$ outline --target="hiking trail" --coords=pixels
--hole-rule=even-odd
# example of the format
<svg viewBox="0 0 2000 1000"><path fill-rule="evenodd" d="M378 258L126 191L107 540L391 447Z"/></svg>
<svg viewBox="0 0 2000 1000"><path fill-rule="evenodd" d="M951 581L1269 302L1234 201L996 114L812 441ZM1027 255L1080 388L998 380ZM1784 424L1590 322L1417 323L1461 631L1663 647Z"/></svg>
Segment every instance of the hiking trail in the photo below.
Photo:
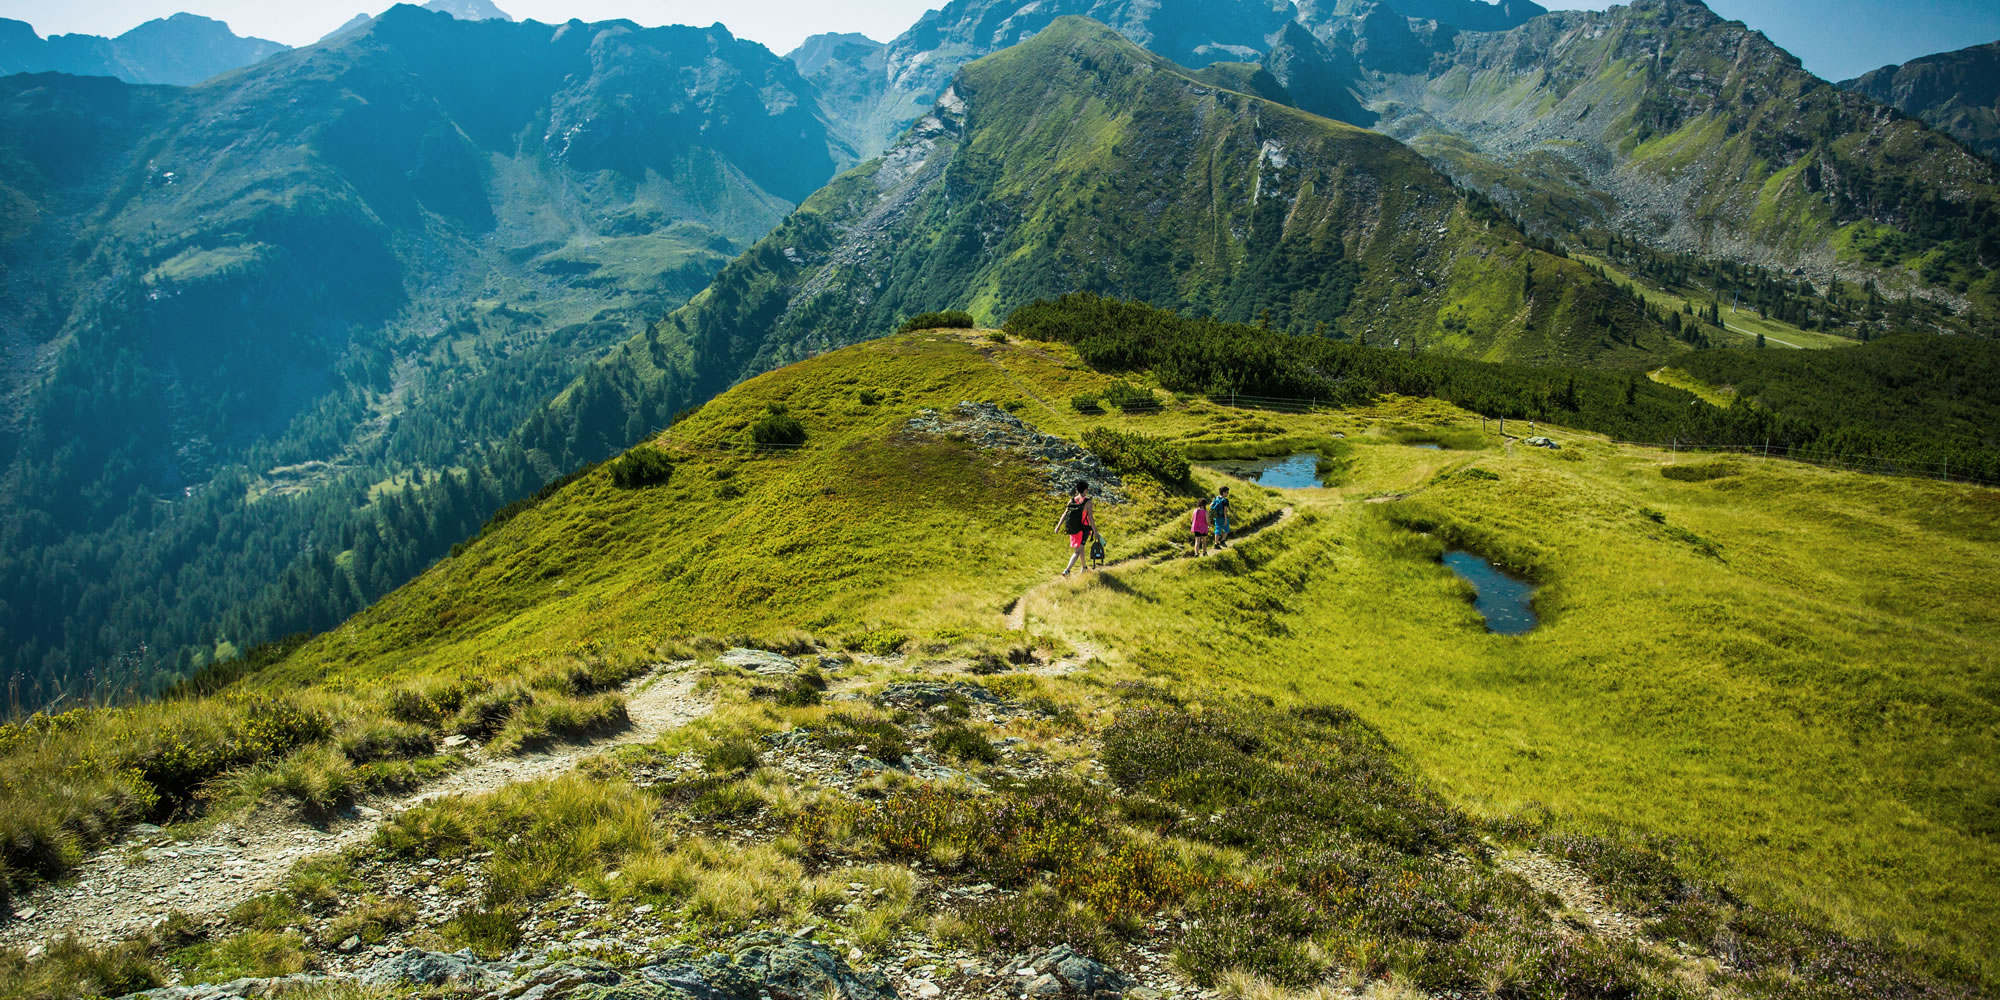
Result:
<svg viewBox="0 0 2000 1000"><path fill-rule="evenodd" d="M278 887L296 863L310 856L331 853L365 842L396 813L449 795L476 794L565 772L579 760L624 745L644 743L709 713L712 706L696 696L692 660L660 665L624 687L628 728L593 741L555 746L544 752L479 759L414 791L360 802L322 823L313 823L284 806L264 805L236 823L222 823L191 840L174 840L158 827L140 826L121 843L103 848L79 866L73 878L15 900L15 911L32 915L0 925L0 946L39 949L66 932L98 944L127 938L153 926L177 909L198 923L222 915L251 897Z"/></svg>
<svg viewBox="0 0 2000 1000"><path fill-rule="evenodd" d="M1008 631L1025 631L1028 603L1073 583L1080 586L1092 579L1092 574L1108 572L1124 567L1149 568L1185 558L1183 544L1174 544L1162 550L1142 553L1107 563L1098 569L1076 569L1068 576L1058 575L1033 586L1009 603L1004 610L1005 625ZM1288 505L1274 512L1268 513L1245 524L1242 529L1231 533L1231 543L1258 535L1267 530L1275 530L1293 519L1296 508Z"/></svg>

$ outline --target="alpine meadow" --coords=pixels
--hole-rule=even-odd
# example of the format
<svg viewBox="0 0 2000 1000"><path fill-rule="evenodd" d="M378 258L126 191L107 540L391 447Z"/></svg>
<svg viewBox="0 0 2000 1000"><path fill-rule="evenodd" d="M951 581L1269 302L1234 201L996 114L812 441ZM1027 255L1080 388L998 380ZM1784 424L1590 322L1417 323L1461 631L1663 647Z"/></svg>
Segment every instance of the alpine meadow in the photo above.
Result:
<svg viewBox="0 0 2000 1000"><path fill-rule="evenodd" d="M742 36L729 6L677 4L687 25L517 19L486 0L281 13L332 30L315 42L140 2L131 31L78 34L59 6L26 0L1 25L0 312L0 1000L1338 1000L1950 1000L2000 995L2000 162L1993 159L2000 65L1977 17L1941 4L1873 8L1839 29L1888 40L1914 24L1964 41L1834 84L1793 20L1735 22L1692 0L1553 11L1518 0L952 0L881 41L814 10L789 55Z"/></svg>

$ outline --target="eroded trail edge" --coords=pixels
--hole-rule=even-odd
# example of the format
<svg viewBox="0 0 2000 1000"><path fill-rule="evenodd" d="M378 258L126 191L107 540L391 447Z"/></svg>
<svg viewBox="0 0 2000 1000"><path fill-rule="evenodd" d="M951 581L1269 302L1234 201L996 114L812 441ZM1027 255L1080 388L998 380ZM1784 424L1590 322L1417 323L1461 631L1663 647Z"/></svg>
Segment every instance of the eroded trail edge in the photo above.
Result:
<svg viewBox="0 0 2000 1000"><path fill-rule="evenodd" d="M44 888L15 903L17 913L33 912L0 928L0 945L34 948L67 933L98 944L131 937L178 911L198 920L221 915L254 896L276 888L299 860L361 844L395 813L445 796L479 794L512 784L562 774L582 759L619 746L650 742L662 733L707 715L713 706L695 695L696 675L691 660L659 666L625 688L629 727L600 740L554 747L544 752L480 759L414 792L361 802L325 823L310 823L288 808L263 807L238 823L223 823L193 840L170 841L155 828L95 854L79 866L74 880Z"/></svg>

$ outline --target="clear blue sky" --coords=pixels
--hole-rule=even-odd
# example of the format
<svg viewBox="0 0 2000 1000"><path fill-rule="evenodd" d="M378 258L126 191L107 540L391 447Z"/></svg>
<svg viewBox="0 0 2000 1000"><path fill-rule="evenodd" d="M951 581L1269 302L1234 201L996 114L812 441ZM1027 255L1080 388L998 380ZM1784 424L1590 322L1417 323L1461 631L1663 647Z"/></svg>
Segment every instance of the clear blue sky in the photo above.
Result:
<svg viewBox="0 0 2000 1000"><path fill-rule="evenodd" d="M2000 0L1709 0L1719 14L1746 22L1801 58L1811 71L1836 82L1885 64L2000 39ZM857 31L886 41L943 0L495 0L516 17L558 22L573 16L588 20L627 18L645 24L684 23L704 26L720 20L739 36L763 43L782 54L808 34L826 31ZM68 32L116 35L145 20L185 10L227 21L237 32L297 45L310 43L361 11L376 12L389 6L386 0L0 0L0 15L29 22L44 34ZM1548 6L1602 8L1608 4L1586 0L1542 0Z"/></svg>

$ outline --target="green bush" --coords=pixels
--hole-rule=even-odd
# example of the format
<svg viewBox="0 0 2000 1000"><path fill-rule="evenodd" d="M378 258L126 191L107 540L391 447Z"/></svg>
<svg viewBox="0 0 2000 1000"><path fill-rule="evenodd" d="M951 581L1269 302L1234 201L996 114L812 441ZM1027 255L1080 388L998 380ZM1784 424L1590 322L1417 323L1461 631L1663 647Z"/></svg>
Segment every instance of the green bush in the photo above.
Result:
<svg viewBox="0 0 2000 1000"><path fill-rule="evenodd" d="M1097 415L1105 412L1100 402L1100 397L1095 394L1077 394L1072 397L1071 402L1072 408L1079 413L1089 415Z"/></svg>
<svg viewBox="0 0 2000 1000"><path fill-rule="evenodd" d="M758 444L766 446L796 446L805 443L807 434L803 424L789 413L783 405L773 404L765 415L753 424L750 429L751 439Z"/></svg>
<svg viewBox="0 0 2000 1000"><path fill-rule="evenodd" d="M406 722L380 721L367 724L343 734L339 740L340 751L354 764L364 764L380 760L403 759L427 755L434 750L434 735L427 727Z"/></svg>
<svg viewBox="0 0 2000 1000"><path fill-rule="evenodd" d="M1185 455L1179 448L1164 440L1134 433L1125 433L1102 427L1092 427L1083 434L1083 445L1113 469L1126 474L1145 473L1165 484L1186 484L1189 480L1189 463Z"/></svg>
<svg viewBox="0 0 2000 1000"><path fill-rule="evenodd" d="M962 762L995 763L999 758L999 753L990 740L983 735L963 725L949 724L938 728L933 737L933 745L939 753Z"/></svg>
<svg viewBox="0 0 2000 1000"><path fill-rule="evenodd" d="M612 479L617 486L628 489L667 482L671 476L674 466L666 454L650 444L641 444L609 463Z"/></svg>
<svg viewBox="0 0 2000 1000"><path fill-rule="evenodd" d="M1125 412L1156 412L1162 407L1152 390L1135 386L1123 381L1119 381L1113 384L1104 394L1104 402Z"/></svg>
<svg viewBox="0 0 2000 1000"><path fill-rule="evenodd" d="M889 764L901 763L910 748L907 739L901 728L892 722L837 711L828 716L829 729L821 736L828 745L838 749L859 750L869 756Z"/></svg>
<svg viewBox="0 0 2000 1000"><path fill-rule="evenodd" d="M762 762L755 747L749 740L739 737L733 737L721 741L710 747L704 757L704 768L710 772L717 774L734 774L755 770Z"/></svg>
<svg viewBox="0 0 2000 1000"><path fill-rule="evenodd" d="M518 709L534 701L534 696L528 689L517 684L511 684L483 691L469 697L458 711L451 725L454 732L469 737L482 738L500 730Z"/></svg>
<svg viewBox="0 0 2000 1000"><path fill-rule="evenodd" d="M121 996L165 985L165 971L150 955L144 941L130 941L99 949L68 935L50 942L43 956L31 964L19 950L0 949L0 997L36 998Z"/></svg>
<svg viewBox="0 0 2000 1000"><path fill-rule="evenodd" d="M191 801L202 784L228 770L283 755L300 746L326 739L331 731L331 720L282 697L227 695L205 712L184 714L124 743L123 765L137 771L159 795L159 808L177 807Z"/></svg>
<svg viewBox="0 0 2000 1000"><path fill-rule="evenodd" d="M906 320L899 328L898 332L907 333L921 330L938 329L972 329L976 327L976 321L969 313L961 310L949 310L924 313Z"/></svg>

